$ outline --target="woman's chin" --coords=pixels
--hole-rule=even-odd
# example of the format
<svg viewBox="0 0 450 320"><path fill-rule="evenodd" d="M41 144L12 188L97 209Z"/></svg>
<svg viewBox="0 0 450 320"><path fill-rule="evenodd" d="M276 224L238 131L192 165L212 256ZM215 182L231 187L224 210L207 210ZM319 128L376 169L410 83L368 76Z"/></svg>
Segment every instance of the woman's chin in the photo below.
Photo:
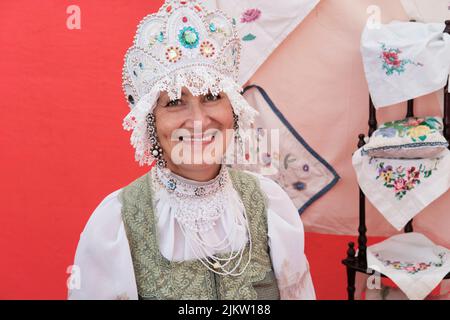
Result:
<svg viewBox="0 0 450 320"><path fill-rule="evenodd" d="M187 172L192 171L206 171L214 169L212 168L217 168L221 163L222 162L218 161L211 160L211 162L206 162L187 164L181 164L177 165L178 171L183 171Z"/></svg>

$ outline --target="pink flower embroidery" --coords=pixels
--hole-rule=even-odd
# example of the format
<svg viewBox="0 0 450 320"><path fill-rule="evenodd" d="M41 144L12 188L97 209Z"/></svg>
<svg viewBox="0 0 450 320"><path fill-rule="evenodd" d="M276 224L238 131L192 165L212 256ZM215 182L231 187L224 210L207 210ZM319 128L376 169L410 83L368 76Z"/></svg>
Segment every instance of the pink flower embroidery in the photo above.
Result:
<svg viewBox="0 0 450 320"><path fill-rule="evenodd" d="M397 52L383 52L383 57L385 61L387 64L395 66L399 66L401 62L400 63L399 57ZM401 53L401 51L398 52Z"/></svg>
<svg viewBox="0 0 450 320"><path fill-rule="evenodd" d="M419 125L425 120L422 118L410 118L405 124L405 126L414 126L414 127Z"/></svg>
<svg viewBox="0 0 450 320"><path fill-rule="evenodd" d="M408 266L404 268L405 271L409 273L414 273L416 270L417 269L413 266Z"/></svg>
<svg viewBox="0 0 450 320"><path fill-rule="evenodd" d="M242 22L240 23L249 23L257 20L261 15L261 11L258 9L247 9L243 14L240 21Z"/></svg>
<svg viewBox="0 0 450 320"><path fill-rule="evenodd" d="M426 270L429 266L430 268L430 264L428 263L429 264L422 262L420 264L419 262L418 269L418 270L423 271L421 270Z"/></svg>
<svg viewBox="0 0 450 320"><path fill-rule="evenodd" d="M400 178L394 181L394 187L396 192L399 192L404 190L406 185L406 181L404 179Z"/></svg>
<svg viewBox="0 0 450 320"><path fill-rule="evenodd" d="M385 187L390 188L395 192L395 197L400 200L405 196L407 192L414 189L417 185L421 184L421 178L429 178L432 174L438 168L428 169L421 163L418 168L414 166L406 168L399 166L394 169L391 165L386 165L382 162L377 165L377 174L376 179L379 179L383 181Z"/></svg>

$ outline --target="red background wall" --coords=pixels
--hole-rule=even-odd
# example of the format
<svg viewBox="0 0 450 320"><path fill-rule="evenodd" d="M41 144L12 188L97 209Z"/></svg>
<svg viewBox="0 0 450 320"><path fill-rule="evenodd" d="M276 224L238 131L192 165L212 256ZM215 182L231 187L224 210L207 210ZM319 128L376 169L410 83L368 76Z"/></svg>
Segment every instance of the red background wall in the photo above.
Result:
<svg viewBox="0 0 450 320"><path fill-rule="evenodd" d="M66 295L66 269L72 262L79 235L92 211L107 194L121 187L146 171L134 162L134 154L129 143L129 135L121 127L122 119L129 112L121 88L121 72L124 54L131 43L138 23L146 14L156 11L163 1L78 0L74 1L52 0L37 1L27 0L1 0L0 5L0 159L1 169L0 200L0 299L64 299ZM67 7L74 4L81 8L81 30L70 30L66 27Z"/></svg>
<svg viewBox="0 0 450 320"><path fill-rule="evenodd" d="M0 199L0 299L66 299L66 268L71 265L80 233L93 210L107 194L125 185L147 171L134 163L134 152L129 143L129 134L123 131L121 123L128 110L121 90L121 72L124 54L131 43L138 23L146 14L156 11L163 1L114 0L76 1L52 0L35 1L29 0L0 0L0 160L1 170ZM306 245L318 298L345 298L345 272L339 261L345 254L345 244L351 237L307 234ZM81 8L81 30L68 30L66 8L73 3Z"/></svg>

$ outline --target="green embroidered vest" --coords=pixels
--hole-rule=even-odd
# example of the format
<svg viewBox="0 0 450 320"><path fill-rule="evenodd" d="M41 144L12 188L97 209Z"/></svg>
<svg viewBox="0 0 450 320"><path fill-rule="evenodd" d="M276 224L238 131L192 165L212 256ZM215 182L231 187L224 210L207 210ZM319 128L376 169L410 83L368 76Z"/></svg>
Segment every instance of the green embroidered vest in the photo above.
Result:
<svg viewBox="0 0 450 320"><path fill-rule="evenodd" d="M262 299L266 300L279 299L279 293L276 280L272 268L269 252L267 230L267 209L266 199L260 188L257 179L249 174L237 170L229 169L230 176L234 187L239 193L247 213L252 241L252 246L251 260L246 270L239 276L224 276L216 274L208 269L198 260L192 260L180 262L172 262L163 257L159 250L156 223L156 218L154 214L152 185L150 172L142 176L124 188L120 194L122 205L122 216L130 248L138 291L139 299L186 299L199 300L216 299L225 300ZM248 262L249 249L249 243L247 243L239 270Z"/></svg>

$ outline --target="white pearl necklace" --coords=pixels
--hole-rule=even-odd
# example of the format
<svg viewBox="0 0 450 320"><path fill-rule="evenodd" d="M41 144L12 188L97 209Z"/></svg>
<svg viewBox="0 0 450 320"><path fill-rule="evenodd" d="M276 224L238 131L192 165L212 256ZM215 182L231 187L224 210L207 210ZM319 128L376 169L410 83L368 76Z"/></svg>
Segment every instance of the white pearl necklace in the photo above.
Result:
<svg viewBox="0 0 450 320"><path fill-rule="evenodd" d="M227 207L229 196L234 191L226 166L222 165L220 172L214 179L207 182L196 182L176 175L166 168L154 167L152 178L169 193L169 198L174 211L174 215L187 242L197 258L210 270L218 274L236 276L241 275L247 267L251 259L252 243L247 214L244 208L244 217L240 213L235 215L231 228L222 239L215 243L209 243L204 240L203 235L214 228L216 222L224 213ZM236 271L242 261L246 244L236 251L233 245L239 225L244 225L249 239L249 257L244 267L238 272ZM230 248L232 248L225 258L221 258L211 253L222 252Z"/></svg>

